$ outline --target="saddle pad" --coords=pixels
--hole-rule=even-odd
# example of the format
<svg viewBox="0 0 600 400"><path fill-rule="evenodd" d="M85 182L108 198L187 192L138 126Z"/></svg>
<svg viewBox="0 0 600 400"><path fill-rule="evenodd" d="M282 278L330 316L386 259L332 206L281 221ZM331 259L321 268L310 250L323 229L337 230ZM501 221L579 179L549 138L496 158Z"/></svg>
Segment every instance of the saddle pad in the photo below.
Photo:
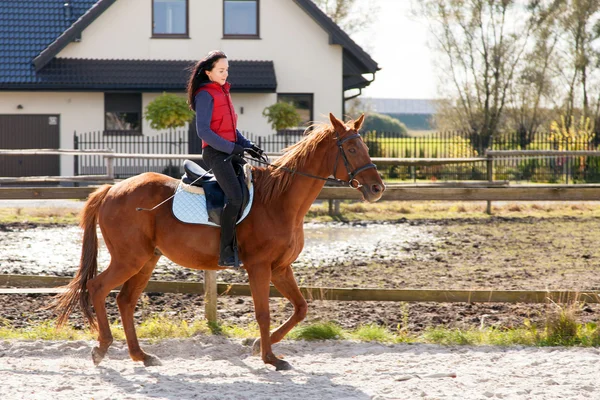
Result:
<svg viewBox="0 0 600 400"><path fill-rule="evenodd" d="M186 223L199 224L218 226L209 220L206 205L206 198L202 189L193 187L194 193L183 189L190 186L180 183L177 189L173 200L173 204L172 208L174 216L179 220ZM248 203L237 223L239 224L249 214L253 201L253 184L249 184L249 198Z"/></svg>

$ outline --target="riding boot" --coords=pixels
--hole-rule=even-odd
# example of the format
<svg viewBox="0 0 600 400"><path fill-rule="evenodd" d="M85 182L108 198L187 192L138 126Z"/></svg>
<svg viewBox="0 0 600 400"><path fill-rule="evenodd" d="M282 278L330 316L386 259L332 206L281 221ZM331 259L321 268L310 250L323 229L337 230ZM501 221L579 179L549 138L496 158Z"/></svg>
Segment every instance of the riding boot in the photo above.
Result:
<svg viewBox="0 0 600 400"><path fill-rule="evenodd" d="M235 234L235 229L240 207L235 204L227 203L224 207L221 216L221 230L220 253L220 257L218 263L219 266L236 268L242 265L241 261L238 256L236 239Z"/></svg>

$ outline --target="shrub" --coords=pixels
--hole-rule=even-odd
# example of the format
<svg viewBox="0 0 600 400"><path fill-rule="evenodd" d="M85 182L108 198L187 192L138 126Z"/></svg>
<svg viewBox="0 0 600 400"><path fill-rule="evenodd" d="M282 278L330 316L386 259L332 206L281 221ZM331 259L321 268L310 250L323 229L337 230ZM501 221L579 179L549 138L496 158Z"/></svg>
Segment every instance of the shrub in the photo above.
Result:
<svg viewBox="0 0 600 400"><path fill-rule="evenodd" d="M407 128L403 123L396 119L383 114L371 113L366 116L361 130L365 132L372 132L372 131L381 133L382 137L407 137Z"/></svg>
<svg viewBox="0 0 600 400"><path fill-rule="evenodd" d="M273 130L277 131L298 126L302 122L301 118L293 104L286 102L278 102L264 109L262 114L266 117L268 122L270 123Z"/></svg>
<svg viewBox="0 0 600 400"><path fill-rule="evenodd" d="M149 121L152 128L161 130L164 129L172 129L184 126L188 122L192 120L194 116L194 112L190 110L185 99L182 97L172 94L163 93L147 105L145 112L145 119Z"/></svg>

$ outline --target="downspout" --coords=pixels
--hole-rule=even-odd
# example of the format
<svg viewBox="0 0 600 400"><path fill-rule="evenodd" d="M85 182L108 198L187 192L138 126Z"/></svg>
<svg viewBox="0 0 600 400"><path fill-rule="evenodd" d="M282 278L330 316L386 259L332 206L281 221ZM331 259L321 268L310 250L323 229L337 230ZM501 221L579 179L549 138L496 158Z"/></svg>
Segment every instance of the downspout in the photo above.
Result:
<svg viewBox="0 0 600 400"><path fill-rule="evenodd" d="M345 102L349 100L351 100L361 95L362 93L362 88L358 88L359 91L358 94L348 97L344 97L344 90L342 93L343 100L342 105L342 115L346 116L345 115ZM375 81L375 73L372 73L373 77L373 79L369 81L365 87L368 86Z"/></svg>

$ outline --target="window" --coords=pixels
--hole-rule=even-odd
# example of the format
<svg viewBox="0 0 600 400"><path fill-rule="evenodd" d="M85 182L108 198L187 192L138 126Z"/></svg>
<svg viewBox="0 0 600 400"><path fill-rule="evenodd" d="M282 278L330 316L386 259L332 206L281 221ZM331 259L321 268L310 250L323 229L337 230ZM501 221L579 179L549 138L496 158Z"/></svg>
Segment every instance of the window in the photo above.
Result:
<svg viewBox="0 0 600 400"><path fill-rule="evenodd" d="M153 10L152 37L176 38L188 38L188 0L153 0Z"/></svg>
<svg viewBox="0 0 600 400"><path fill-rule="evenodd" d="M301 118L301 122L299 127L305 128L309 126L313 120L313 94L278 94L277 102L287 102L293 104Z"/></svg>
<svg viewBox="0 0 600 400"><path fill-rule="evenodd" d="M229 38L259 38L259 0L224 0L224 37Z"/></svg>
<svg viewBox="0 0 600 400"><path fill-rule="evenodd" d="M109 135L141 135L141 117L142 101L140 93L105 93L105 133Z"/></svg>

